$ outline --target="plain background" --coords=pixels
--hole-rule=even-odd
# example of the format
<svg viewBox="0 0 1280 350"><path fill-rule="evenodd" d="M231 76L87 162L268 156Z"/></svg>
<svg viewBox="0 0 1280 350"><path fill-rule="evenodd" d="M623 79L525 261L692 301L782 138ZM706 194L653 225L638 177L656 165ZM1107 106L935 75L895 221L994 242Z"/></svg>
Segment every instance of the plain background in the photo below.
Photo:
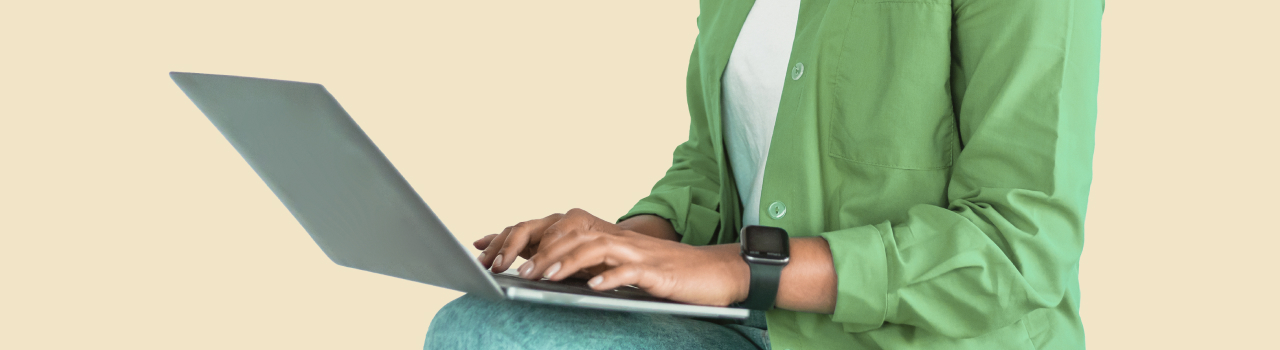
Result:
<svg viewBox="0 0 1280 350"><path fill-rule="evenodd" d="M204 348L417 349L436 310L460 293L338 266L330 262L234 150L167 77L168 71L193 71L324 83L460 238L467 242L516 222L579 206L608 219L624 213L663 173L689 125L682 84L695 33L696 2L524 1L405 1L401 2L227 1L197 5L171 1L61 2L23 1L0 4L0 264L0 349L118 348L141 349ZM1095 170L1081 275L1088 344L1093 349L1256 348L1274 338L1276 258L1277 144L1277 6L1267 1L1165 1L1112 1L1106 9Z"/></svg>

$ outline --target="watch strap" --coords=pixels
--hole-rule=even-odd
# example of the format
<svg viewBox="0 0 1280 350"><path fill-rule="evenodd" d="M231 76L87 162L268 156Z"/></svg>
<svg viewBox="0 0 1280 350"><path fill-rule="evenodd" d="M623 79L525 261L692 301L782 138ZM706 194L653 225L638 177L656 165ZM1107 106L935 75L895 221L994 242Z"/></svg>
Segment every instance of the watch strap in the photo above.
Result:
<svg viewBox="0 0 1280 350"><path fill-rule="evenodd" d="M750 269L750 283L747 299L739 304L745 308L755 310L766 310L770 309L774 306L779 287L781 274L785 265L780 265L756 263L747 262Z"/></svg>

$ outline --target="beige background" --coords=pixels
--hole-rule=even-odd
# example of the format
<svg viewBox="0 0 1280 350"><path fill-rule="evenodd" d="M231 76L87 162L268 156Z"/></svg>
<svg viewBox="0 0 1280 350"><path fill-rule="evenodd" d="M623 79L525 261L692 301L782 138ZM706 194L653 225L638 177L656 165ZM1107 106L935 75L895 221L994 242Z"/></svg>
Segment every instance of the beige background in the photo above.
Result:
<svg viewBox="0 0 1280 350"><path fill-rule="evenodd" d="M509 224L577 206L610 218L621 214L662 174L688 125L682 85L697 12L696 2L522 1L349 2L336 5L307 1L224 1L192 6L156 1L54 3L31 1L0 4L0 314L0 348L198 348L418 348L433 313L459 293L332 265L246 164L166 76L167 71L195 71L324 83L465 242ZM1112 1L1106 12L1095 177L1081 277L1088 343L1093 349L1262 348L1275 330L1276 211L1277 89L1275 5L1265 1Z"/></svg>

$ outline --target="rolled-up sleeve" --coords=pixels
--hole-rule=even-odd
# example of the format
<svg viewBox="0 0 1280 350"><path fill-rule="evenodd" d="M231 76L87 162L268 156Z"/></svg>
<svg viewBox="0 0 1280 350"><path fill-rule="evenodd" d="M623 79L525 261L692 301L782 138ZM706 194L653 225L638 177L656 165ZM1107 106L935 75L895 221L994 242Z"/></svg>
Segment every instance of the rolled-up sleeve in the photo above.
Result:
<svg viewBox="0 0 1280 350"><path fill-rule="evenodd" d="M699 68L699 52L695 45L690 61L687 89L690 109L689 139L675 148L672 165L652 189L650 194L641 200L626 214L619 221L638 215L647 214L662 217L671 222L675 231L682 236L682 242L697 245L708 244L716 232L720 219L719 206L721 198L720 168L714 155L715 149L709 130L710 126L705 110L699 110L706 104L702 100L701 72Z"/></svg>
<svg viewBox="0 0 1280 350"><path fill-rule="evenodd" d="M962 149L954 164L948 190L948 207L921 205L910 208L904 220L852 228L821 234L828 240L839 279L836 310L832 318L850 332L873 330L884 323L907 324L957 338L972 337L1009 325L1033 310L1057 306L1077 278L1078 264L1083 247L1083 224L1091 179L1100 47L1102 0L954 0L952 87Z"/></svg>

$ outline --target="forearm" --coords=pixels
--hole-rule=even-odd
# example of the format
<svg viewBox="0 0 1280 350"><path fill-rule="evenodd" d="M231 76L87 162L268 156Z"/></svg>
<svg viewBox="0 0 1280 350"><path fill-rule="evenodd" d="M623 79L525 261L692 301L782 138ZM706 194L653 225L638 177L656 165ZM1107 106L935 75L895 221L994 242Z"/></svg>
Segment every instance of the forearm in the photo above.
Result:
<svg viewBox="0 0 1280 350"><path fill-rule="evenodd" d="M806 312L830 314L834 311L837 292L837 277L833 266L831 252L826 240L820 237L791 238L791 258L789 264L783 269L776 301L777 308ZM667 220L655 215L639 215L617 223L621 228L664 240L679 241L681 237ZM740 277L734 285L725 287L741 290L737 301L745 300L747 287L750 280L750 270L738 252L740 248L735 244L725 244L705 247L712 251L718 252L719 260L729 260Z"/></svg>
<svg viewBox="0 0 1280 350"><path fill-rule="evenodd" d="M831 252L826 240L820 237L790 238L791 255L789 264L783 269L776 301L776 308L805 312L829 314L834 313L837 291L837 276L833 266Z"/></svg>
<svg viewBox="0 0 1280 350"><path fill-rule="evenodd" d="M834 313L837 291L837 277L833 266L831 253L826 240L820 237L790 238L790 263L783 269L775 304L776 308L805 312L829 314ZM717 253L720 259L730 262L737 277L732 285L723 286L736 291L736 302L744 301L749 293L750 272L749 267L740 255L740 247L735 244L724 244L705 247Z"/></svg>
<svg viewBox="0 0 1280 350"><path fill-rule="evenodd" d="M666 240L677 241L681 241L681 235L675 231L671 223L667 220L661 217L654 215L637 215L618 223L618 226L623 229L632 231L653 237Z"/></svg>

